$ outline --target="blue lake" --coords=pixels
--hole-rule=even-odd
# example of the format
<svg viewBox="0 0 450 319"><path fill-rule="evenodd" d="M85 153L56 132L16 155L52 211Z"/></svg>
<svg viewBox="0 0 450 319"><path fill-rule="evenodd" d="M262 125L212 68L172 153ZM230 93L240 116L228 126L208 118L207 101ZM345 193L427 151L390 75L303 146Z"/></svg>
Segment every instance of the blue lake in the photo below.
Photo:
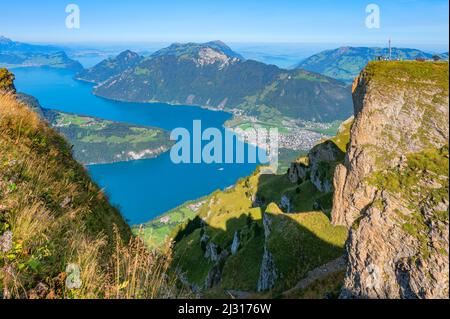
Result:
<svg viewBox="0 0 450 319"><path fill-rule="evenodd" d="M168 152L154 159L110 164L90 165L88 169L92 177L106 192L114 205L118 206L131 225L145 222L187 201L199 198L218 189L223 189L235 183L240 178L250 174L256 169L256 164L174 164L171 160ZM224 131L222 124L232 116L228 113L212 111L192 106L174 106L160 103L154 104L115 102L92 95L92 85L73 80L74 74L69 71L44 68L25 68L12 70L16 77L16 86L18 91L32 95L37 98L43 107L122 122L159 127L168 130L180 127L187 128L191 133L194 120L201 120L203 128L215 127Z"/></svg>

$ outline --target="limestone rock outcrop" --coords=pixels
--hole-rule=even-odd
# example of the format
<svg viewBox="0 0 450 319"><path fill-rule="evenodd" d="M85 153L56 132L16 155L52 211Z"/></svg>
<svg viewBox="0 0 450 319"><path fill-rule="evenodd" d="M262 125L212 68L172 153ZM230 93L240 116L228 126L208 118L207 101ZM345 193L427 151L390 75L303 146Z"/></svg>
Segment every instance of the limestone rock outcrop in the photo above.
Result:
<svg viewBox="0 0 450 319"><path fill-rule="evenodd" d="M237 231L236 230L233 239L233 240L230 250L231 248L231 254L234 255L235 255L240 247L240 245L239 232Z"/></svg>
<svg viewBox="0 0 450 319"><path fill-rule="evenodd" d="M400 63L379 65L375 63L370 64L353 83L353 93L355 120L351 130L351 139L344 163L337 166L333 182L335 190L333 201L333 223L350 227L367 205L371 203L374 199L376 189L366 182L366 178L375 171L389 167L395 167L401 164L406 153L418 151L428 147L440 147L448 141L449 132L448 117L449 113L448 98L448 83L446 97L442 87L444 79L435 74L436 80L413 75L413 69L417 67L426 68L429 73L438 72L443 73L447 72L447 82L448 78L448 64L434 68L430 65L412 65L416 62L403 62L403 71ZM447 68L443 71L436 69Z"/></svg>
<svg viewBox="0 0 450 319"><path fill-rule="evenodd" d="M271 253L269 249L267 242L271 232L270 223L271 225L271 220L268 214L266 212L263 217L264 233L265 237L264 252L260 270L260 274L257 286L257 291L260 292L272 289L274 286L278 277L278 271L276 267L275 262Z"/></svg>
<svg viewBox="0 0 450 319"><path fill-rule="evenodd" d="M442 298L448 298L449 290L449 273L448 254L449 240L448 223L441 221L434 222L428 219L423 221L424 234L415 234L404 226L399 224L399 214L400 210L408 218L414 215L409 209L390 196L386 191L375 198L381 204L371 206L366 213L366 217L361 220L358 228L350 232L350 238L347 245L348 263L346 276L341 298L375 298L388 299L397 298L410 299L425 298L429 299ZM425 223L431 223L428 230Z"/></svg>
<svg viewBox="0 0 450 319"><path fill-rule="evenodd" d="M333 191L332 179L334 168L333 163L337 162L342 155L342 153L331 139L318 145L311 150L308 155L310 166L310 177L311 181L316 187L320 191L324 193L328 193Z"/></svg>
<svg viewBox="0 0 450 319"><path fill-rule="evenodd" d="M448 162L449 114L448 63L394 62L374 62L369 64L355 81L353 88L355 119L351 132L351 138L344 163L337 166L334 176L334 190L332 220L334 224L347 226L351 231L346 246L348 264L341 298L448 298L449 288L449 180Z"/></svg>
<svg viewBox="0 0 450 319"><path fill-rule="evenodd" d="M299 161L295 162L292 162L289 169L288 170L288 177L291 183L298 183L308 178L309 178L309 171L308 164L307 166L304 162L300 162Z"/></svg>
<svg viewBox="0 0 450 319"><path fill-rule="evenodd" d="M337 145L337 140L341 139L345 140L344 134L345 135L349 133L347 131L353 120L353 118L351 118L343 123L336 137L323 141L312 148L306 157L303 157L292 163L288 171L288 177L291 183L301 183L306 180L310 180L319 191L325 193L333 192L333 174L336 166L344 160L345 149L346 145Z"/></svg>

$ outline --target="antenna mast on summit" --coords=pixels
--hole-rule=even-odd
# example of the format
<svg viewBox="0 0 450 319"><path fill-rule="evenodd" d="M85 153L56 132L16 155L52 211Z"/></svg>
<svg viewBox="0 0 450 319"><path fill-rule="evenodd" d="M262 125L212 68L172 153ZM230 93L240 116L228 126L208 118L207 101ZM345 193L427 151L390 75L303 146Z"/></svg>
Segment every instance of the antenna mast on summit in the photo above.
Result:
<svg viewBox="0 0 450 319"><path fill-rule="evenodd" d="M391 42L391 38L389 38L389 61L393 60L392 59L392 51Z"/></svg>

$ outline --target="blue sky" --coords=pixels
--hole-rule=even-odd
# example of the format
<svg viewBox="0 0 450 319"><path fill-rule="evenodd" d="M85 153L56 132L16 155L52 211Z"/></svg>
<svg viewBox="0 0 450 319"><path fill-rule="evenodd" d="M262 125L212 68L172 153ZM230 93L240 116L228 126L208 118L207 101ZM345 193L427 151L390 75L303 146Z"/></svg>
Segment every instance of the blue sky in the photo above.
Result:
<svg viewBox="0 0 450 319"><path fill-rule="evenodd" d="M70 1L52 0L17 0L0 2L0 34L20 41L61 43L76 42L169 42L204 41L218 39L228 42L334 43L368 45L385 43L390 36L397 45L433 46L448 46L449 5L448 1L436 0L346 0L342 1L324 0L309 1L297 0L143 0L74 0ZM79 5L81 12L81 26L79 30L65 28L65 6L71 2ZM366 6L370 3L378 4L381 10L381 29L365 28Z"/></svg>

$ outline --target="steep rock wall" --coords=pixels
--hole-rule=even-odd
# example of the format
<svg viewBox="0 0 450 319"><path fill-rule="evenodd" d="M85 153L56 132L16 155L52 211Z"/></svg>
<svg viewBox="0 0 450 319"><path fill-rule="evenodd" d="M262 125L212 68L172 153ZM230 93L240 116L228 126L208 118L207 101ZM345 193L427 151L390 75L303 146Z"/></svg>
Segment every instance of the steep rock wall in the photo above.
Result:
<svg viewBox="0 0 450 319"><path fill-rule="evenodd" d="M435 67L430 63L421 65L415 62L392 62L390 63L371 63L354 82L353 93L355 120L351 132L351 139L344 163L337 166L333 182L335 190L333 201L333 223L350 227L360 214L374 199L376 189L365 180L375 171L402 165L406 154L431 147L440 147L446 143L449 135L448 122L448 82L446 96L445 92L445 71L448 79L448 65ZM415 74L417 68L423 68L422 73Z"/></svg>
<svg viewBox="0 0 450 319"><path fill-rule="evenodd" d="M350 227L350 237L346 245L348 265L341 298L448 298L449 286L449 239L448 158L449 116L448 83L448 63L394 62L371 62L355 81L353 89L355 121L351 131L351 139L344 163L338 166L335 172L332 219L334 224Z"/></svg>

